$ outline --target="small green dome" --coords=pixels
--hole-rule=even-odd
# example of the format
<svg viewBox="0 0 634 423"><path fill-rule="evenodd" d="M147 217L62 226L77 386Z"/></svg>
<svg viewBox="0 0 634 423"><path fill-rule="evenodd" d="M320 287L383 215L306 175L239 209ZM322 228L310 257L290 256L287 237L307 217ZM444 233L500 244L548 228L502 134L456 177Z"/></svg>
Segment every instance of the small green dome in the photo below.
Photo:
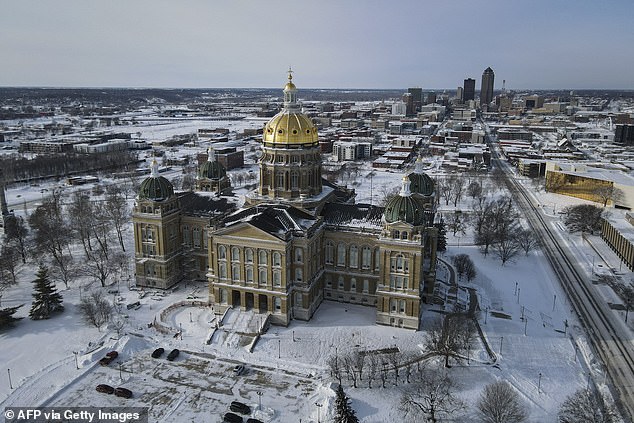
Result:
<svg viewBox="0 0 634 423"><path fill-rule="evenodd" d="M431 196L434 192L434 182L431 177L424 173L418 173L414 172L409 174L408 177L411 183L410 188L412 193L416 193L420 194L424 196Z"/></svg>
<svg viewBox="0 0 634 423"><path fill-rule="evenodd" d="M408 223L416 226L421 225L425 222L425 203L423 199L419 197L411 195L410 187L411 181L407 176L403 176L403 187L400 193L396 196L389 200L385 207L384 218L387 223L402 222Z"/></svg>
<svg viewBox="0 0 634 423"><path fill-rule="evenodd" d="M215 180L219 180L226 176L226 170L222 164L217 161L206 161L199 167L198 174L199 178L205 178Z"/></svg>
<svg viewBox="0 0 634 423"><path fill-rule="evenodd" d="M154 201L162 201L167 199L174 195L174 191L173 186L169 180L162 176L159 176L158 169L158 163L153 159L151 166L151 176L145 179L141 184L139 192L139 199L146 199Z"/></svg>
<svg viewBox="0 0 634 423"><path fill-rule="evenodd" d="M139 194L139 199L148 199L154 201L162 201L167 199L174 195L174 191L173 186L169 180L162 176L154 177L151 176L145 179L141 184Z"/></svg>

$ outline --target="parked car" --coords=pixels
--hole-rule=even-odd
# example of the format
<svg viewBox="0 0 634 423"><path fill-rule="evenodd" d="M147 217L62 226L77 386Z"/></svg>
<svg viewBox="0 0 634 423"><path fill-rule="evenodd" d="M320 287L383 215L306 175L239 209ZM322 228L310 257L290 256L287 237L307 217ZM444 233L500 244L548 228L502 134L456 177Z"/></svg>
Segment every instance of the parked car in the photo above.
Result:
<svg viewBox="0 0 634 423"><path fill-rule="evenodd" d="M264 423L260 420L255 418L248 418L246 422L247 423Z"/></svg>
<svg viewBox="0 0 634 423"><path fill-rule="evenodd" d="M110 351L99 361L100 365L105 366L109 365L110 363L118 357L118 352L116 351Z"/></svg>
<svg viewBox="0 0 634 423"><path fill-rule="evenodd" d="M246 370L245 366L241 364L237 365L236 365L233 370L234 375L238 376L244 373Z"/></svg>
<svg viewBox="0 0 634 423"><path fill-rule="evenodd" d="M224 415L223 422L232 423L243 423L243 419L242 417L230 412L229 412Z"/></svg>
<svg viewBox="0 0 634 423"><path fill-rule="evenodd" d="M126 398L130 398L132 397L132 393L129 389L121 387L117 387L119 388L114 389L114 395L120 397Z"/></svg>
<svg viewBox="0 0 634 423"><path fill-rule="evenodd" d="M241 414L250 414L251 410L249 406L245 404L238 401L233 401L230 406L230 410Z"/></svg>
<svg viewBox="0 0 634 423"><path fill-rule="evenodd" d="M104 384L100 384L96 386L96 391L103 393L110 394L112 394L115 390L114 388L108 385Z"/></svg>
<svg viewBox="0 0 634 423"><path fill-rule="evenodd" d="M167 359L167 360L172 361L176 358L177 358L180 352L178 349L174 349L168 354Z"/></svg>
<svg viewBox="0 0 634 423"><path fill-rule="evenodd" d="M152 358L159 358L164 352L165 351L164 348L158 347L160 348L155 349L152 354Z"/></svg>

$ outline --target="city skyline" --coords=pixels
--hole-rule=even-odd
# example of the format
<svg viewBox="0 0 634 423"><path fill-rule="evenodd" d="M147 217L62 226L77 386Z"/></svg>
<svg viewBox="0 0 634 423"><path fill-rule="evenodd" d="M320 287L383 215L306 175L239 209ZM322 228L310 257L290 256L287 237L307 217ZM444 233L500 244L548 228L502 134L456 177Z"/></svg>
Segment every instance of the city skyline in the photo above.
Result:
<svg viewBox="0 0 634 423"><path fill-rule="evenodd" d="M348 88L371 89L413 87L454 90L467 78L479 78L485 68L490 67L495 71L497 91L505 79L507 89L634 89L634 56L627 54L634 40L628 21L634 14L634 4L627 1L605 3L582 1L573 3L538 1L522 4L497 0L482 2L457 1L434 5L408 0L386 3L378 1L330 1L296 3L285 0L262 2L240 1L235 2L197 1L182 3L146 0L131 2L86 3L76 0L45 2L0 0L4 12L0 17L2 36L0 51L4 66L0 86L210 88L271 88L283 83L286 69L291 65L302 88Z"/></svg>

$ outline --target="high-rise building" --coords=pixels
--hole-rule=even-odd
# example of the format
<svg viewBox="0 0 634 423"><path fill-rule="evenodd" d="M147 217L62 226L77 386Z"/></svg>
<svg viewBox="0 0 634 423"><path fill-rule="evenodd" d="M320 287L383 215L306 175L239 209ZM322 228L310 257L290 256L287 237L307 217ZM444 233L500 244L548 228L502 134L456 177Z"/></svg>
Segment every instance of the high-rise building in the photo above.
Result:
<svg viewBox="0 0 634 423"><path fill-rule="evenodd" d="M459 101L463 101L464 95L464 91L463 87L457 87L456 96Z"/></svg>
<svg viewBox="0 0 634 423"><path fill-rule="evenodd" d="M408 92L409 93L404 93L402 97L402 101L406 104L406 116L413 116L415 113L414 102L414 98L412 94Z"/></svg>
<svg viewBox="0 0 634 423"><path fill-rule="evenodd" d="M475 98L475 80L471 78L468 78L464 80L463 101L467 101L476 99Z"/></svg>
<svg viewBox="0 0 634 423"><path fill-rule="evenodd" d="M427 94L426 103L427 104L431 104L436 103L437 99L437 97L435 92L431 92Z"/></svg>
<svg viewBox="0 0 634 423"><path fill-rule="evenodd" d="M423 99L422 88L418 87L414 87L416 88L408 88L408 93L412 95L412 101L413 105L414 113L420 111L420 109L423 103Z"/></svg>
<svg viewBox="0 0 634 423"><path fill-rule="evenodd" d="M493 98L494 80L494 74L493 70L488 66L483 73L482 78L480 98L480 107L487 105L492 102Z"/></svg>

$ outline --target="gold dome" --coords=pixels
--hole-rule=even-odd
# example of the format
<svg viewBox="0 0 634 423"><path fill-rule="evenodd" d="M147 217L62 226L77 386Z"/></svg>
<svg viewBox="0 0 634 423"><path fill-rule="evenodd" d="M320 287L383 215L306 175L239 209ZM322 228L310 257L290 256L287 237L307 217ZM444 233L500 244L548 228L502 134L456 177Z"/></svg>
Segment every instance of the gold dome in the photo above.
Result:
<svg viewBox="0 0 634 423"><path fill-rule="evenodd" d="M263 132L263 143L268 144L293 145L298 146L309 145L313 146L318 144L318 136L317 129L309 117L302 113L297 102L297 89L295 85L292 81L292 70L289 69L288 76L288 81L284 88L284 106L283 110L273 117L265 126Z"/></svg>
<svg viewBox="0 0 634 423"><path fill-rule="evenodd" d="M291 112L287 110L283 110L271 119L265 126L263 132L263 139L264 143L287 144L302 145L309 144L313 145L318 143L318 133L316 128L312 121L305 114L298 112Z"/></svg>

